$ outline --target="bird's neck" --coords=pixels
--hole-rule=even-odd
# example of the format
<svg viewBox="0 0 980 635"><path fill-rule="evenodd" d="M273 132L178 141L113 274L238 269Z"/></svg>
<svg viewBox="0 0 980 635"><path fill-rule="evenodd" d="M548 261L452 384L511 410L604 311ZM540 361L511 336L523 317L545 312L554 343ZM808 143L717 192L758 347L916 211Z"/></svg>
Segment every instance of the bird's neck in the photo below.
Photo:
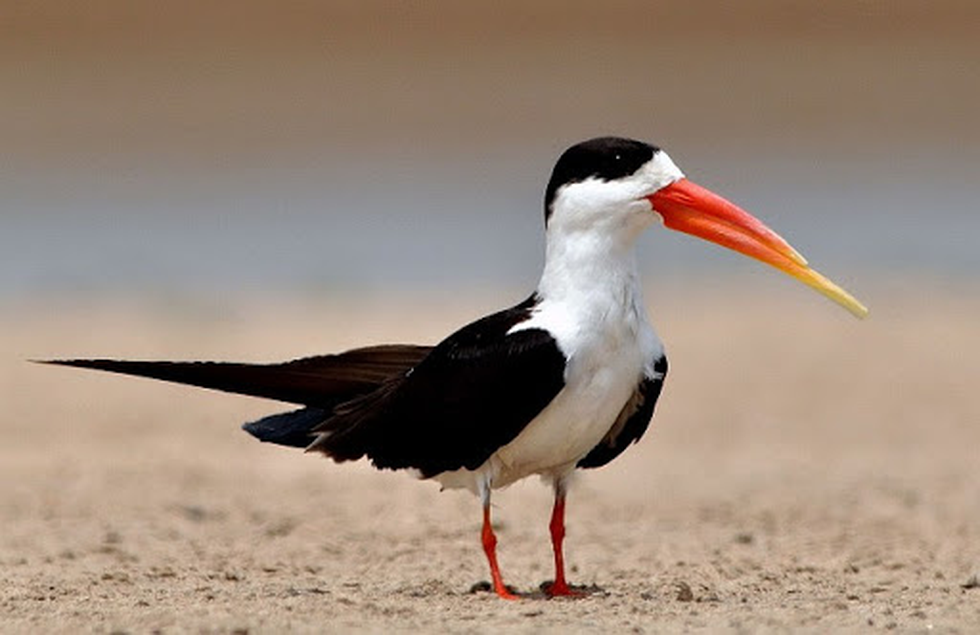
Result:
<svg viewBox="0 0 980 635"><path fill-rule="evenodd" d="M625 308L642 305L639 277L632 240L624 240L620 237L580 232L548 235L544 270L538 286L538 296L544 300L564 304L589 306L594 310L609 311L617 307Z"/></svg>

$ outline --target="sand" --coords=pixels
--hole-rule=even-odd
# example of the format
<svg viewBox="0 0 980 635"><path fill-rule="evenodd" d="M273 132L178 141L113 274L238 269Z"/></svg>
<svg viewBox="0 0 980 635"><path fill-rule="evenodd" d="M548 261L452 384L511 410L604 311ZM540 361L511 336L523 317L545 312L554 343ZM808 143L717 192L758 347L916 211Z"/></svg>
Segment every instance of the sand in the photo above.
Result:
<svg viewBox="0 0 980 635"><path fill-rule="evenodd" d="M27 306L2 313L0 456L0 630L7 632L568 632L684 632L980 631L980 296L975 285L893 283L862 292L874 315L861 323L807 291L766 279L760 288L741 294L722 281L702 281L697 292L665 284L650 290L661 334L667 342L672 369L652 430L614 465L583 474L570 494L566 548L572 581L598 589L585 599L504 601L469 589L488 576L479 543L479 504L472 496L360 464L339 465L292 450L259 444L238 429L240 423L277 410L280 404L104 374L26 364L24 358L85 355L276 360L380 341L429 341L513 297L500 294L409 301L405 298L345 298L342 303L289 302L192 305ZM551 501L549 489L532 478L495 495L501 563L508 583L528 592L552 576L547 524Z"/></svg>

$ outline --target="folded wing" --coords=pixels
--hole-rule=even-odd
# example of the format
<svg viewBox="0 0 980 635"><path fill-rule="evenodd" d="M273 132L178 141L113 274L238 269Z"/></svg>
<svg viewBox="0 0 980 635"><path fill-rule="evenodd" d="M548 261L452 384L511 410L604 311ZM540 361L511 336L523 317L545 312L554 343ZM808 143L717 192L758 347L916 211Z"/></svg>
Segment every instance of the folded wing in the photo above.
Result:
<svg viewBox="0 0 980 635"><path fill-rule="evenodd" d="M354 460L366 456L379 468L416 468L425 477L461 468L477 469L498 449L512 440L563 390L566 359L552 336L542 329L523 329L510 333L513 326L528 318L534 302L533 297L525 303L474 322L445 339L409 373L384 383L379 389L336 407L332 415L313 430L320 436L308 449L319 451L339 461Z"/></svg>

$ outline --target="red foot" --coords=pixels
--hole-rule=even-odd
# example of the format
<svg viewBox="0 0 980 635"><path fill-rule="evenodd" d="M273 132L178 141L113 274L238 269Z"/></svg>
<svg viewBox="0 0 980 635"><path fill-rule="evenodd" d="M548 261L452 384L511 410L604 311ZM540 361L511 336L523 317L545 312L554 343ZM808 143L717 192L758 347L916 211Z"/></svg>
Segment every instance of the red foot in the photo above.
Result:
<svg viewBox="0 0 980 635"><path fill-rule="evenodd" d="M543 589L548 598L561 597L579 598L588 595L585 591L574 589L569 586L566 582L562 581L547 583Z"/></svg>
<svg viewBox="0 0 980 635"><path fill-rule="evenodd" d="M495 583L494 590L498 597L502 599L509 600L517 600L521 599L520 596L513 593L508 590L506 586L497 587Z"/></svg>

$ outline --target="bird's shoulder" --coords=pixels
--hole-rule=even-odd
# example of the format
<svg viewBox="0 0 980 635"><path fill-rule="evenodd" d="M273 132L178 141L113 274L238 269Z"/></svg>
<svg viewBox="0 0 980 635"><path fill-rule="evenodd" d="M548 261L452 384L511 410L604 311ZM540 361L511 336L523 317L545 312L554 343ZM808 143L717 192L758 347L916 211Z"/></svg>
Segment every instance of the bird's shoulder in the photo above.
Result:
<svg viewBox="0 0 980 635"><path fill-rule="evenodd" d="M525 300L513 306L478 319L460 328L440 342L422 362L419 366L428 365L436 365L440 362L461 363L472 361L484 362L487 358L500 357L505 358L514 356L533 348L554 345L552 335L543 329L526 329L514 330L515 327L531 319L539 302L537 295L533 294Z"/></svg>

